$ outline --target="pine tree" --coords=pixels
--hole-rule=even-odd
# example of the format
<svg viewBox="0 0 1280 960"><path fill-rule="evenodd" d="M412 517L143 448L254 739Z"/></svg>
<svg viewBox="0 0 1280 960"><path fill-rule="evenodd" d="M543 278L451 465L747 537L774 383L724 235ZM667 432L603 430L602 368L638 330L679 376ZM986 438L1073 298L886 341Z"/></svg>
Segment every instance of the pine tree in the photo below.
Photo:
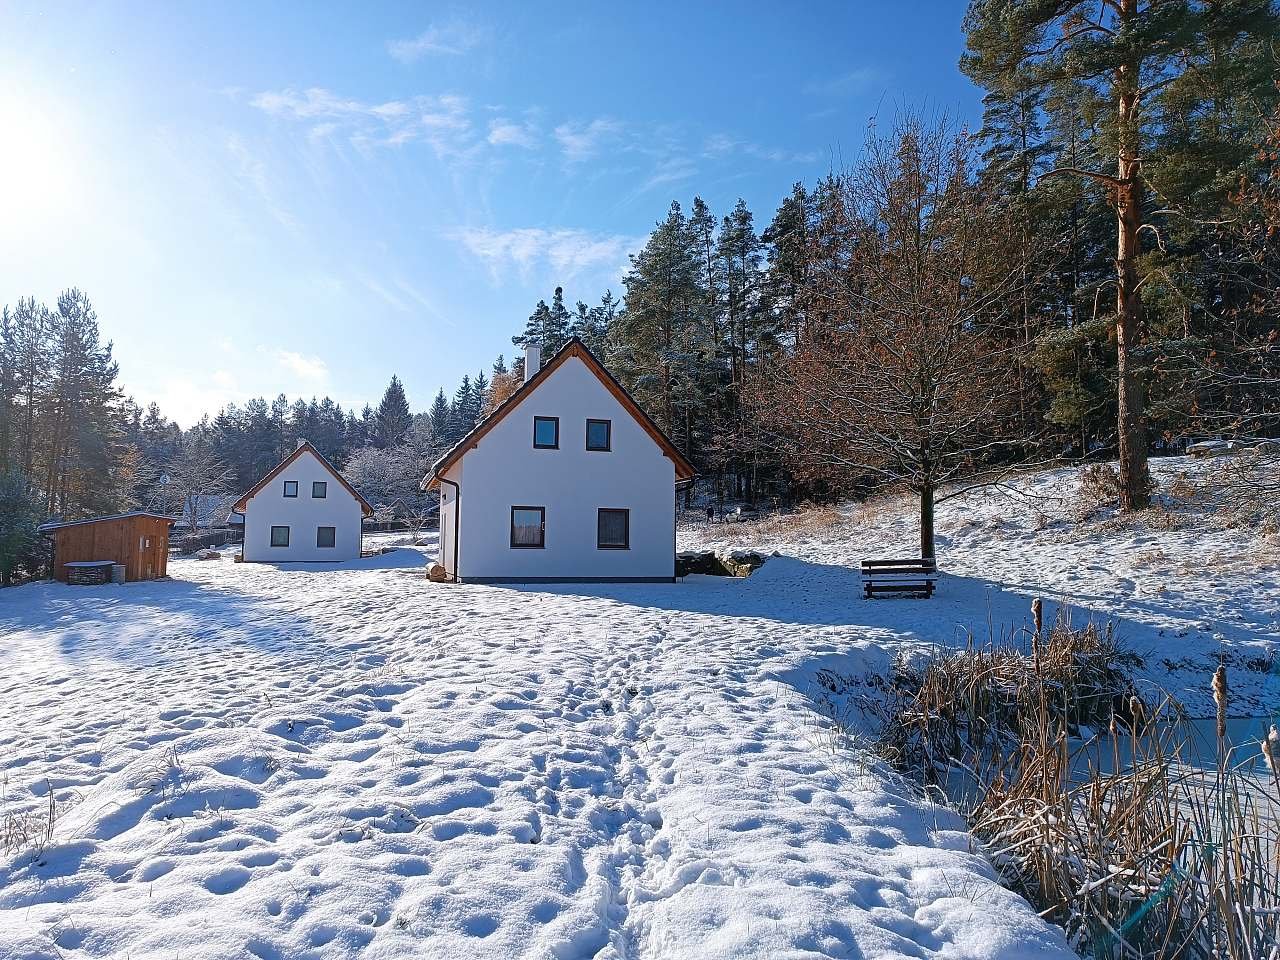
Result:
<svg viewBox="0 0 1280 960"><path fill-rule="evenodd" d="M272 448L272 465L284 459L295 447L294 438L289 437L288 425L289 403L285 394L279 394L271 402L269 414L269 428L268 439Z"/></svg>
<svg viewBox="0 0 1280 960"><path fill-rule="evenodd" d="M589 308L584 302L578 301L569 334L581 340L590 351L599 357L604 357L607 352L610 329L616 318L619 306L610 291L606 291L599 304Z"/></svg>
<svg viewBox="0 0 1280 960"><path fill-rule="evenodd" d="M478 422L488 400L490 383L483 369L477 373L472 383L472 391L471 406L468 412L473 424Z"/></svg>
<svg viewBox="0 0 1280 960"><path fill-rule="evenodd" d="M41 500L21 475L13 472L0 471L0 585L8 586L13 583L16 575L24 571L35 572L41 562L40 537L36 529L42 517Z"/></svg>
<svg viewBox="0 0 1280 960"><path fill-rule="evenodd" d="M539 300L533 312L528 319L523 333L512 338L513 345L520 347L532 344L539 346L542 356L546 358L557 352L568 342L572 323L571 314L565 306L563 288L558 286L554 291L551 306L547 305L546 301Z"/></svg>
<svg viewBox="0 0 1280 960"><path fill-rule="evenodd" d="M1097 118L1098 153L1111 156L1106 164L1083 166L1058 161L1043 177L1081 177L1104 189L1115 216L1114 259L1117 429L1123 506L1130 510L1143 508L1149 499L1147 395L1151 373L1145 342L1148 329L1144 233L1159 231L1171 202L1195 207L1194 182L1239 156L1241 138L1246 147L1260 138L1240 137L1260 103L1267 113L1275 98L1270 45L1280 32L1280 14L1268 0L1241 0L1231 3L1190 3L1183 0L1067 0L1057 3L1028 3L1017 0L974 0L964 22L969 50L962 60L963 71L987 90L988 128L1026 107L1052 109L1049 94L1069 92L1064 102L1084 101L1086 113ZM1250 103L1249 111L1232 109L1233 103ZM1218 176L1217 196L1225 200L1222 179Z"/></svg>
<svg viewBox="0 0 1280 960"><path fill-rule="evenodd" d="M448 400L442 387L433 400L429 413L432 435L439 444L446 445L453 442L451 430L451 413Z"/></svg>
<svg viewBox="0 0 1280 960"><path fill-rule="evenodd" d="M544 355L549 357L559 351L568 342L571 323L571 316L565 305L563 288L558 286L554 290L552 302L546 316L541 345Z"/></svg>
<svg viewBox="0 0 1280 960"><path fill-rule="evenodd" d="M18 384L16 345L14 339L13 319L7 304L0 312L0 473L10 469L16 425L15 419Z"/></svg>
<svg viewBox="0 0 1280 960"><path fill-rule="evenodd" d="M544 300L539 300L532 313L528 319L523 333L512 338L513 345L522 348L530 344L538 345L547 354L545 345L550 315L550 309Z"/></svg>
<svg viewBox="0 0 1280 960"><path fill-rule="evenodd" d="M118 371L112 356L111 344L101 344L97 316L87 295L73 287L59 295L57 310L51 315L53 351L45 406L41 448L43 484L48 512L71 516L109 511L118 500L112 471L120 452L122 399L114 384Z"/></svg>
<svg viewBox="0 0 1280 960"><path fill-rule="evenodd" d="M11 313L5 308L10 321L10 347L7 353L12 365L17 408L14 413L14 444L12 468L18 469L28 481L33 477L38 440L36 419L47 395L52 353L51 335L52 318L48 308L31 298L20 299Z"/></svg>
<svg viewBox="0 0 1280 960"><path fill-rule="evenodd" d="M383 449L401 444L413 423L407 398L402 385L397 376L393 375L380 403L375 418L374 445Z"/></svg>
<svg viewBox="0 0 1280 960"><path fill-rule="evenodd" d="M795 183L791 193L782 202L761 238L767 250L768 269L764 282L767 287L770 306L775 311L779 327L788 330L792 343L797 341L805 323L806 303L810 277L810 200L803 184Z"/></svg>
<svg viewBox="0 0 1280 960"><path fill-rule="evenodd" d="M451 404L449 423L449 434L450 442L455 442L465 436L474 428L478 409L470 376L464 375Z"/></svg>
<svg viewBox="0 0 1280 960"><path fill-rule="evenodd" d="M687 455L693 455L694 423L705 398L700 388L706 358L711 346L707 313L708 296L700 281L702 275L694 241L679 203L673 202L665 219L659 223L642 250L631 258L631 267L624 279L627 309L617 318L613 356L618 373L640 402Z"/></svg>

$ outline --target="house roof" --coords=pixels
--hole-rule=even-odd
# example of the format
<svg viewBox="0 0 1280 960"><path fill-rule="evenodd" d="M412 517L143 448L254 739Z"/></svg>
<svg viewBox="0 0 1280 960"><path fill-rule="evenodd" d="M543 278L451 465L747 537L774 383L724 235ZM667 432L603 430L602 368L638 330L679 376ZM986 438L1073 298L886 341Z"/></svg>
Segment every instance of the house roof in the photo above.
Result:
<svg viewBox="0 0 1280 960"><path fill-rule="evenodd" d="M57 522L51 522L40 525L37 529L39 533L44 533L75 526L139 517L147 517L158 520L164 521L171 525L176 522L176 518L147 511L133 511L129 512L84 519L75 521Z"/></svg>
<svg viewBox="0 0 1280 960"><path fill-rule="evenodd" d="M697 474L695 468L578 337L574 337L542 366L535 375L527 380L508 398L433 464L431 474L424 479L422 486L426 488L435 484L441 474L457 462L506 416L511 412L561 365L572 357L578 357L660 447L665 455L673 461L677 480L690 480Z"/></svg>
<svg viewBox="0 0 1280 960"><path fill-rule="evenodd" d="M313 454L332 476L361 504L363 516L368 517L374 513L374 508L333 466L309 441L302 440L295 449L235 503L233 509L237 512L242 512L246 509L248 502L286 468L306 452Z"/></svg>
<svg viewBox="0 0 1280 960"><path fill-rule="evenodd" d="M236 498L234 494L203 494L196 497L191 497L181 504L181 513L175 526L184 527L189 524L193 501L198 523L202 526L230 523L234 521L230 516Z"/></svg>

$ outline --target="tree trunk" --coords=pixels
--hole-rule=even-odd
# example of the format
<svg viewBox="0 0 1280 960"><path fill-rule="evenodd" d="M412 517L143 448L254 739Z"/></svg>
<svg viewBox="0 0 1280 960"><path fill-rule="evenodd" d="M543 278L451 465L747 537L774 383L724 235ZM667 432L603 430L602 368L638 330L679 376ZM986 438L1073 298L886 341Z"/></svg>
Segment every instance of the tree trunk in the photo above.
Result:
<svg viewBox="0 0 1280 960"><path fill-rule="evenodd" d="M1116 84L1118 95L1118 184L1116 188L1118 231L1116 268L1117 280L1117 306L1116 317L1119 468L1122 510L1131 511L1144 509L1149 504L1146 430L1144 418L1144 388L1131 352L1139 347L1141 338L1142 308L1136 264L1140 251L1139 233L1142 223L1142 189L1138 148L1139 73L1137 64L1128 64L1117 69ZM1121 0L1126 11L1135 6L1137 0Z"/></svg>
<svg viewBox="0 0 1280 960"><path fill-rule="evenodd" d="M925 559L935 559L934 530L934 487L932 481L925 480L920 490L920 556Z"/></svg>

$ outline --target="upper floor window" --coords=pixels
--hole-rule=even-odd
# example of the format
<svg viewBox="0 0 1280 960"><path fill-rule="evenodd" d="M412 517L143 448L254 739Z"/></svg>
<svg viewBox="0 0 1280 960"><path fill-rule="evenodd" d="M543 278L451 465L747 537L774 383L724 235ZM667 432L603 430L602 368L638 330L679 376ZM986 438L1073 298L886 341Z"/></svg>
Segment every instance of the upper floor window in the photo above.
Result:
<svg viewBox="0 0 1280 960"><path fill-rule="evenodd" d="M298 495L298 481L284 481L283 488L283 496L286 498L296 498Z"/></svg>
<svg viewBox="0 0 1280 960"><path fill-rule="evenodd" d="M591 451L611 451L611 420L589 419L586 422L586 450Z"/></svg>
<svg viewBox="0 0 1280 960"><path fill-rule="evenodd" d="M315 481L312 485L312 498L327 498L327 482L323 481Z"/></svg>
<svg viewBox="0 0 1280 960"><path fill-rule="evenodd" d="M533 444L535 449L559 449L559 417L534 417L534 433Z"/></svg>

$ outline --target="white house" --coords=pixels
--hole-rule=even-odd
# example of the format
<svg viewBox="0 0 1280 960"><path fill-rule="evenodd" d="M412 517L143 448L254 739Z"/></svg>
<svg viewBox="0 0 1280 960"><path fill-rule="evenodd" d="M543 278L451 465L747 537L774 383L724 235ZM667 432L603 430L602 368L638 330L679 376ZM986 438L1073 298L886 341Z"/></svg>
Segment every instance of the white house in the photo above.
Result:
<svg viewBox="0 0 1280 960"><path fill-rule="evenodd" d="M244 515L243 560L256 562L339 561L360 558L363 518L373 513L372 507L308 441L300 441L294 451L272 470L235 504L234 510Z"/></svg>
<svg viewBox="0 0 1280 960"><path fill-rule="evenodd" d="M441 563L453 579L471 582L673 581L675 554L675 485L693 479L695 469L585 346L575 338L540 368L538 347L526 348L525 380L515 393L439 460L423 484L440 488Z"/></svg>

